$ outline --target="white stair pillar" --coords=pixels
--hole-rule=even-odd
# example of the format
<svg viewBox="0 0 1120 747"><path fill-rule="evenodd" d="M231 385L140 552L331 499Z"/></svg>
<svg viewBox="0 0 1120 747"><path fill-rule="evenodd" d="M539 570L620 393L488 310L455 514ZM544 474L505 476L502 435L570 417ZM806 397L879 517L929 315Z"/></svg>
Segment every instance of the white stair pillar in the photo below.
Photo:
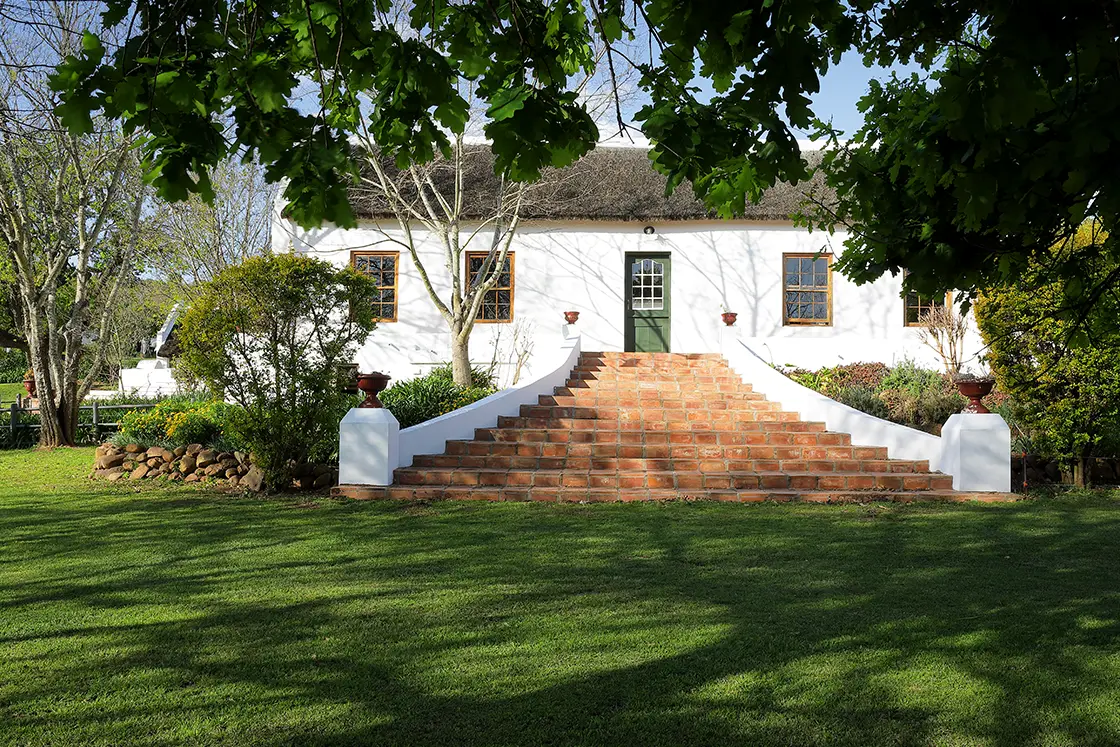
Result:
<svg viewBox="0 0 1120 747"><path fill-rule="evenodd" d="M399 465L399 422L387 408L352 408L343 418L340 425L339 477L340 485L362 485L387 486L392 484L394 471Z"/></svg>
<svg viewBox="0 0 1120 747"><path fill-rule="evenodd" d="M999 414L958 413L951 416L941 430L942 454L939 467L941 472L953 475L953 489L965 492L1011 492L1011 443L1010 428Z"/></svg>

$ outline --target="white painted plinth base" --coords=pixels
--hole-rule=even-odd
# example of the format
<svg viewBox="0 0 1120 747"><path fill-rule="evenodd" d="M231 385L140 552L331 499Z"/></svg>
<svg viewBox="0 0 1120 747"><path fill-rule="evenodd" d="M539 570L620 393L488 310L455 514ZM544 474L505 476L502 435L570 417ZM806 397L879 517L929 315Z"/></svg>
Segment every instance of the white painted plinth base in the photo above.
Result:
<svg viewBox="0 0 1120 747"><path fill-rule="evenodd" d="M1011 445L1010 428L999 414L975 414L959 413L951 416L943 427L941 435L942 446L941 471L953 475L953 490L969 492L1011 492Z"/></svg>
<svg viewBox="0 0 1120 747"><path fill-rule="evenodd" d="M386 486L392 484L394 470L399 464L399 423L389 410L382 408L352 408L343 418L340 425L339 484Z"/></svg>

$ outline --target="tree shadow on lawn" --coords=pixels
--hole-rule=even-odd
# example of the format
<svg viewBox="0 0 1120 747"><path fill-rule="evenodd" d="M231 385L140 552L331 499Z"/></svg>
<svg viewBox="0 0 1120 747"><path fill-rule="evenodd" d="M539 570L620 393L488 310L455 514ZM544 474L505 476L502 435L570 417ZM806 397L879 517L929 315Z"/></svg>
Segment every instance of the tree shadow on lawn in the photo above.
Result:
<svg viewBox="0 0 1120 747"><path fill-rule="evenodd" d="M112 565L98 578L70 572L0 589L8 605L78 605L107 619L31 635L58 641L40 655L62 671L57 678L13 683L4 699L26 726L68 730L111 741L129 738L136 722L149 724L146 741L176 742L175 723L194 722L202 740L311 744L895 744L964 743L1113 744L1120 741L1118 635L1120 521L1108 515L1114 505L1071 502L1000 507L858 508L723 507L703 505L563 507L446 505L421 512L400 505L333 506L311 515L253 503L172 508L143 500L120 500L101 519L115 526L116 539L84 536L96 511L27 516L76 558L99 557L124 540L148 561ZM36 704L72 697L82 687L100 693L97 710L42 716ZM133 605L190 609L176 618L113 623L112 613ZM82 651L107 644L118 654L85 660ZM155 682L163 697L147 700L140 672ZM0 634L0 647L29 640ZM0 534L12 530L12 518L0 516Z"/></svg>

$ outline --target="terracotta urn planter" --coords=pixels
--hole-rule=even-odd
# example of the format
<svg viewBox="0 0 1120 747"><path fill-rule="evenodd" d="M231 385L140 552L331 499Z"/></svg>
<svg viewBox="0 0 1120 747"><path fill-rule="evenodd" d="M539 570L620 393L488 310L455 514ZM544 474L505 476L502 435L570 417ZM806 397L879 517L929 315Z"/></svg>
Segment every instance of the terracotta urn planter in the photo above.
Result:
<svg viewBox="0 0 1120 747"><path fill-rule="evenodd" d="M380 408L384 407L376 396L386 388L391 377L385 374L378 372L364 374L360 373L357 376L357 386L359 390L365 393L366 397L359 405L360 408Z"/></svg>
<svg viewBox="0 0 1120 747"><path fill-rule="evenodd" d="M33 372L29 370L25 375L23 380L23 384L29 396L33 398L37 396L36 383Z"/></svg>
<svg viewBox="0 0 1120 747"><path fill-rule="evenodd" d="M964 408L962 413L985 414L990 412L984 405L981 400L991 392L995 383L994 379L959 379L954 382L960 394L971 400Z"/></svg>
<svg viewBox="0 0 1120 747"><path fill-rule="evenodd" d="M737 312L724 312L720 315L725 325L729 326L733 326L737 319Z"/></svg>
<svg viewBox="0 0 1120 747"><path fill-rule="evenodd" d="M575 324L578 320L580 313L579 311L563 311L565 322L568 324Z"/></svg>

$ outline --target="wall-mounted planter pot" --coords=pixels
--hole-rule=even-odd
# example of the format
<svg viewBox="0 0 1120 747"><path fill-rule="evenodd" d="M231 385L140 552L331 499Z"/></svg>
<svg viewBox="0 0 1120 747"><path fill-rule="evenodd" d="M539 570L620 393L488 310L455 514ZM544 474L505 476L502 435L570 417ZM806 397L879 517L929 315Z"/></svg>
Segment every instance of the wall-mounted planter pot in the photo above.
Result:
<svg viewBox="0 0 1120 747"><path fill-rule="evenodd" d="M357 385L359 390L365 393L366 397L359 405L360 408L380 408L384 407L376 396L386 388L391 378L387 375L379 372L373 372L366 374L358 374L357 379Z"/></svg>
<svg viewBox="0 0 1120 747"><path fill-rule="evenodd" d="M729 326L733 326L737 319L737 312L724 312L720 315L725 325Z"/></svg>
<svg viewBox="0 0 1120 747"><path fill-rule="evenodd" d="M37 395L36 382L34 376L29 376L23 380L24 387L30 397L36 397Z"/></svg>
<svg viewBox="0 0 1120 747"><path fill-rule="evenodd" d="M994 379L963 379L955 381L959 393L969 399L969 404L963 408L962 413L986 414L990 412L984 405L981 400L991 392L995 383Z"/></svg>
<svg viewBox="0 0 1120 747"><path fill-rule="evenodd" d="M575 324L578 320L580 313L579 311L563 311L565 322L568 324Z"/></svg>

